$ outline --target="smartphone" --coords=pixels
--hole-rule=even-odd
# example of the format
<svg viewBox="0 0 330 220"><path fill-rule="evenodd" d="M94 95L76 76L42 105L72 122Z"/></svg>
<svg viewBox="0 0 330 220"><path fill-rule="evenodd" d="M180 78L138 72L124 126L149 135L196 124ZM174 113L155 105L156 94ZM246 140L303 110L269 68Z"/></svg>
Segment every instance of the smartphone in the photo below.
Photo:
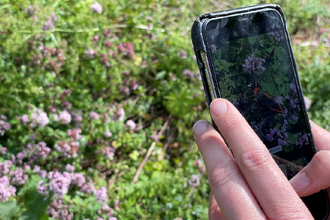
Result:
<svg viewBox="0 0 330 220"><path fill-rule="evenodd" d="M244 117L266 146L281 169L289 180L309 163L316 152L315 146L310 126L294 57L283 11L278 5L270 4L265 4L231 10L204 14L197 18L192 27L191 35L208 105L214 98L224 98L232 102ZM327 194L325 190L302 199L311 212L315 219L326 219L329 214L329 203Z"/></svg>

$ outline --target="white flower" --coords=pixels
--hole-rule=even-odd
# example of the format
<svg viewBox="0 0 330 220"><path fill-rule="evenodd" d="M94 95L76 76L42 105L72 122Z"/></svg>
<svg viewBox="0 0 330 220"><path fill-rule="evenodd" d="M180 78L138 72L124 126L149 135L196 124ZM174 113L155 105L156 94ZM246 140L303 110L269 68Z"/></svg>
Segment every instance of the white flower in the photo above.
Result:
<svg viewBox="0 0 330 220"><path fill-rule="evenodd" d="M93 12L101 14L102 12L102 7L99 3L95 3L91 5L90 8Z"/></svg>

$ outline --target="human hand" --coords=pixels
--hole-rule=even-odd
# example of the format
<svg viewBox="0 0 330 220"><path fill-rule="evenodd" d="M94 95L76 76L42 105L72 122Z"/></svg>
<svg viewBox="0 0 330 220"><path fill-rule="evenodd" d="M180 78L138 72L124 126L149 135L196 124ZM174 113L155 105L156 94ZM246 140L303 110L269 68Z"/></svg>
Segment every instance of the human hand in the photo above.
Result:
<svg viewBox="0 0 330 220"><path fill-rule="evenodd" d="M317 125L314 122L310 121L313 135L317 151L318 151L314 156L309 164L294 177L290 181L291 184L296 191L299 196L302 197L310 195L324 189L328 189L328 194L329 196L330 178L330 133Z"/></svg>
<svg viewBox="0 0 330 220"><path fill-rule="evenodd" d="M213 120L230 146L235 158L233 156L220 135L213 127L212 124L206 121L199 121L194 126L194 138L204 159L212 195L210 195L209 214L209 219L314 219L285 176L272 158L268 150L243 117L231 103L223 99L217 99L212 102L210 109Z"/></svg>

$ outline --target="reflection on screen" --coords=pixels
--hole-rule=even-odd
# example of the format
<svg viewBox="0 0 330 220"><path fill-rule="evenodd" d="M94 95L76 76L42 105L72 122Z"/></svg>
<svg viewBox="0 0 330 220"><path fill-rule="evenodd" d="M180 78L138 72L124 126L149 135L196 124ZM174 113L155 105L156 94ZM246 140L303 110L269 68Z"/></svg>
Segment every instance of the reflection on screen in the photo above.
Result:
<svg viewBox="0 0 330 220"><path fill-rule="evenodd" d="M212 54L212 58L222 97L231 101L238 109L274 156L274 158L289 179L295 175L303 167L312 159L305 155L310 155L309 139L306 130L306 125L297 92L297 86L289 55L290 55L283 30L273 32L235 40L218 44L212 44L208 47Z"/></svg>

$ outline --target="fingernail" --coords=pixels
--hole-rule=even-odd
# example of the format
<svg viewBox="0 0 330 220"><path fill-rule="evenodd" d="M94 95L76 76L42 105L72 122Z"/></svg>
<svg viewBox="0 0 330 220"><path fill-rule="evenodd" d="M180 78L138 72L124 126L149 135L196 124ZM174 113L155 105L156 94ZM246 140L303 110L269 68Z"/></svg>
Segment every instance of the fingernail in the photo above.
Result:
<svg viewBox="0 0 330 220"><path fill-rule="evenodd" d="M212 109L212 113L216 116L220 116L221 115L227 111L227 105L225 101L223 100L217 100L213 101L211 109Z"/></svg>
<svg viewBox="0 0 330 220"><path fill-rule="evenodd" d="M302 173L298 175L297 175L290 180L290 182L292 186L295 190L297 192L299 192L307 188L309 185L311 181L309 177L307 176L305 172Z"/></svg>
<svg viewBox="0 0 330 220"><path fill-rule="evenodd" d="M194 135L198 136L205 132L207 130L208 126L208 122L204 120L199 120L201 121L198 121L194 124L193 129L193 131Z"/></svg>

